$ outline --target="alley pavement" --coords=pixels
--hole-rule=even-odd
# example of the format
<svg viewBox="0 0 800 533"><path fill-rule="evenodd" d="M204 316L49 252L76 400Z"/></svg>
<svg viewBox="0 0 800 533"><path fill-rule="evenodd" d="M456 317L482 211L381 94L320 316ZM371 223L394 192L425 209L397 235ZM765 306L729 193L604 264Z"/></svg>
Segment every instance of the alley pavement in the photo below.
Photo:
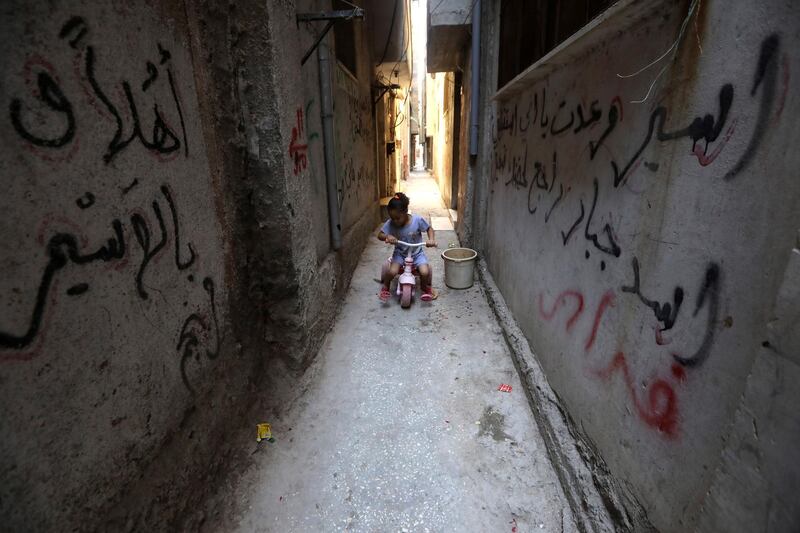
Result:
<svg viewBox="0 0 800 533"><path fill-rule="evenodd" d="M438 300L427 304L416 298L410 310L402 310L396 297L385 305L377 299L380 266L392 249L373 238L367 245L338 318L319 355L303 379L306 393L271 423L276 441L262 445L229 497L236 501L236 511L210 527L236 531L444 531L575 532L572 515L547 454L499 327L478 284L464 291L444 287L441 251L458 239L453 231L437 231L438 249L425 250L434 269L434 285L440 293ZM404 187L411 200L411 211L427 217L448 217L435 184L427 174L413 174ZM497 390L504 384L512 386L510 393Z"/></svg>

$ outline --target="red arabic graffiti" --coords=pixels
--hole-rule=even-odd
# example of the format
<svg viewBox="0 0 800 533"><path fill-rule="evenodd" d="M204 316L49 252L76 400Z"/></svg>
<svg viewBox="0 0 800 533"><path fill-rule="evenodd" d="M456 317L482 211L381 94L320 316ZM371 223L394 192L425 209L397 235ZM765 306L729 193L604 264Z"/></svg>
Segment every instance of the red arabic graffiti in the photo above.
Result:
<svg viewBox="0 0 800 533"><path fill-rule="evenodd" d="M735 130L738 119L733 119L731 124L727 130L725 135L721 142L716 147L711 154L706 154L704 149L697 145L694 146L692 153L697 157L698 161L701 166L708 166L717 158L732 136Z"/></svg>
<svg viewBox="0 0 800 533"><path fill-rule="evenodd" d="M603 315L607 307L613 306L614 298L614 292L609 290L603 296L597 308L591 332L585 344L585 351L589 351L593 346L596 339L597 332Z"/></svg>
<svg viewBox="0 0 800 533"><path fill-rule="evenodd" d="M627 390L639 418L648 426L659 431L667 438L672 439L677 438L679 424L677 395L672 385L664 378L657 378L648 385L644 396L639 393L624 353L618 350L606 368L591 370L593 374L602 379L607 380L617 373L621 373ZM548 310L545 306L543 293L539 295L539 312L542 318L548 322L553 320L561 308L571 301L575 303L571 305L572 312L566 317L566 332L570 331L583 314L585 298L581 291L575 290L564 290L556 298ZM595 309L591 329L586 337L584 348L587 353L594 347L600 326L607 309L614 306L615 294L613 290L608 290L602 296ZM686 380L685 372L679 364L673 364L670 375L680 384Z"/></svg>
<svg viewBox="0 0 800 533"><path fill-rule="evenodd" d="M303 124L303 112L302 108L298 108L296 112L296 126L292 128L291 140L289 147L289 156L294 160L294 174L297 175L307 168L308 163L307 154L308 145L300 142L305 141L305 134Z"/></svg>
<svg viewBox="0 0 800 533"><path fill-rule="evenodd" d="M580 291L574 290L566 290L559 294L553 304L549 311L545 309L543 293L539 295L539 312L543 319L550 321L554 318L559 309L564 305L569 298L576 302L575 309L566 322L566 330L568 333L580 317L584 309L584 296ZM593 347L602 317L607 307L613 306L614 298L614 292L610 289L602 297L595 312L595 317L591 331L585 342L585 349L587 352Z"/></svg>
<svg viewBox="0 0 800 533"><path fill-rule="evenodd" d="M544 309L543 294L539 294L539 311L543 318L548 321L552 320L560 307L566 302L567 298L572 298L578 303L575 310L566 323L566 330L569 331L581 314L584 308L584 300L583 296L580 292L573 290L567 290L558 295L549 312Z"/></svg>
<svg viewBox="0 0 800 533"><path fill-rule="evenodd" d="M663 379L659 378L652 382L647 389L646 399L641 398L637 395L636 386L630 372L625 356L622 352L617 352L607 368L596 371L596 375L604 379L608 379L619 370L622 372L624 382L639 416L641 420L649 426L662 432L669 438L676 438L678 434L677 428L678 424L678 408L676 394L671 385Z"/></svg>

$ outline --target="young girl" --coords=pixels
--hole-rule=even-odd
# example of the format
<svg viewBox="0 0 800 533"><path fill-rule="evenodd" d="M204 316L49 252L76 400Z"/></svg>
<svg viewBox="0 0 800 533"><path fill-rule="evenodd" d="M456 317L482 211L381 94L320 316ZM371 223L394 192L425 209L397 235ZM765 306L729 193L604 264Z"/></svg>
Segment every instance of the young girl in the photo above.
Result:
<svg viewBox="0 0 800 533"><path fill-rule="evenodd" d="M422 216L408 214L410 200L404 193L398 193L388 202L388 211L390 219L385 222L378 235L379 240L395 245L390 268L382 280L383 284L378 297L383 301L387 301L390 297L390 284L394 277L398 275L403 267L408 251L408 246L397 244L397 240L413 244L422 242L422 233L427 232L426 247L436 247L434 231ZM416 268L420 275L420 283L422 291L421 300L430 301L438 297L431 287L432 279L432 273L425 253L421 247L413 247L412 256Z"/></svg>

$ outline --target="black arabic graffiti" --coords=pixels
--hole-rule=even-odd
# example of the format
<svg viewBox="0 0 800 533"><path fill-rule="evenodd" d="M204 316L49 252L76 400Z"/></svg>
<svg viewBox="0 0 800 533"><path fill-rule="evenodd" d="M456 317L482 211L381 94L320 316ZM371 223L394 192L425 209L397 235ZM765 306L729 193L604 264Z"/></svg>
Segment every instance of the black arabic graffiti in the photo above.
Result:
<svg viewBox="0 0 800 533"><path fill-rule="evenodd" d="M580 123L573 131L573 133L577 133L593 124L601 119L602 115L602 111L596 107L600 102L597 100L593 100L590 104L589 110L590 112L590 116L589 120L585 120L583 114L583 108L581 104L576 105L576 109Z"/></svg>
<svg viewBox="0 0 800 533"><path fill-rule="evenodd" d="M594 159L600 147L615 128L619 119L619 109L613 105L609 108L608 117L608 125L597 142L589 142L590 152L590 159Z"/></svg>
<svg viewBox="0 0 800 533"><path fill-rule="evenodd" d="M27 329L21 334L15 334L0 330L0 348L22 349L30 345L40 331L48 297L57 273L70 264L82 266L97 262L109 262L119 260L125 257L128 250L126 245L124 227L120 219L114 219L111 224L114 235L95 251L90 253L81 252L76 235L68 233L57 233L49 239L46 248L47 261L37 289L32 312ZM143 277L150 261L166 244L167 238L165 224L158 201L153 200L152 209L158 223L161 237L159 243L151 246L151 231L143 215L135 213L129 218L135 239L144 253L135 278L137 293L143 299L148 299L148 294L144 287ZM194 263L196 257L192 244L187 244L192 256L187 260L181 261L179 255L180 231L177 211L167 187L163 185L161 189L172 215L174 237L176 249L175 262L177 269L182 270Z"/></svg>
<svg viewBox="0 0 800 533"><path fill-rule="evenodd" d="M592 204L585 227L584 234L585 238L593 243L596 248L604 253L618 257L621 255L621 249L617 242L613 229L609 223L603 224L602 231L606 236L608 240L608 245L601 244L596 234L590 232L590 227L593 219L597 201L599 187L597 178L593 179L594 192Z"/></svg>
<svg viewBox="0 0 800 533"><path fill-rule="evenodd" d="M629 171L652 140L654 131L658 141L669 141L689 137L693 140L692 149L700 139L706 140L705 153L709 143L714 142L720 135L725 125L733 100L734 90L732 84L724 84L719 92L719 115L716 120L712 114L707 114L703 117L696 117L687 127L671 132L665 132L664 128L667 116L667 107L659 106L651 113L647 133L643 142L621 171L619 169L615 161L611 161L614 178L614 188L623 185L627 179Z"/></svg>
<svg viewBox="0 0 800 533"><path fill-rule="evenodd" d="M180 235L178 230L179 226L178 213L168 187L165 185L161 185L161 191L165 198L171 211L173 224L175 245L174 249L175 253L175 263L178 270L184 270L189 267L194 263L196 255L195 251L191 243L187 243L187 247L191 256L187 260L183 261L180 258Z"/></svg>
<svg viewBox="0 0 800 533"><path fill-rule="evenodd" d="M576 221L572 225L569 230L565 233L561 230L562 242L565 247L573 234L578 228L583 220L585 213L585 209L583 199L580 199L580 214Z"/></svg>
<svg viewBox="0 0 800 533"><path fill-rule="evenodd" d="M763 83L762 95L757 119L753 134L747 147L733 168L726 173L724 179L730 181L748 164L759 147L768 125L772 109L772 104L775 96L778 67L778 59L780 47L780 38L774 33L762 42L760 54L753 85L750 95L754 96Z"/></svg>
<svg viewBox="0 0 800 533"><path fill-rule="evenodd" d="M40 330L44 310L53 281L57 272L71 263L81 266L98 261L107 262L119 259L125 256L125 245L122 224L116 220L111 223L115 236L109 239L106 245L102 246L94 252L87 254L80 253L77 239L73 234L59 233L50 238L47 245L47 252L48 260L41 278L36 294L33 312L27 329L22 335L16 335L0 330L0 346L7 348L20 349L27 347L34 339Z"/></svg>
<svg viewBox="0 0 800 533"><path fill-rule="evenodd" d="M195 391L190 382L187 373L187 364L193 356L197 361L200 355L199 346L203 337L207 335L211 328L206 319L198 313L193 313L185 319L180 331L176 351L182 351L180 366L181 375L184 385L194 395ZM213 348L206 347L205 354L208 359L213 360L219 355L221 340L215 300L214 284L212 278L206 277L202 282L204 290L207 292L210 304L210 312L213 325L215 342Z"/></svg>
<svg viewBox="0 0 800 533"><path fill-rule="evenodd" d="M719 266L715 263L710 263L707 269L697 297L697 303L692 316L696 317L700 310L706 305L708 306L708 314L704 336L699 348L689 357L683 357L678 354L672 354L674 359L681 364L688 367L699 366L706 360L709 355L714 342L715 330L719 313L720 281L721 276Z"/></svg>
<svg viewBox="0 0 800 533"><path fill-rule="evenodd" d="M136 239L143 252L143 257L136 275L136 285L139 296L143 299L148 299L149 295L144 288L143 276L148 264L167 244L167 235L166 228L160 207L157 201L153 201L151 205L154 214L158 222L160 234L160 241L151 248L151 240L150 229L144 217L138 213L134 213L131 217L131 223L134 233Z"/></svg>
<svg viewBox="0 0 800 533"><path fill-rule="evenodd" d="M642 156L653 141L664 142L691 139L691 152L704 167L714 160L731 135L737 122L733 109L745 100L733 98L736 92L732 83L719 85L715 100L715 110L699 113L677 126L671 121L667 107L660 105L649 111L644 135L621 161L608 149L613 179L603 182L617 188L625 184L640 164L651 172L658 172L659 162L641 160ZM497 133L507 132L510 136L521 135L528 127L537 128L543 139L548 134L554 137L580 132L598 124L605 115L605 129L588 143L589 160L593 160L622 124L622 106L617 96L604 113L595 99L589 106L572 106L563 98L549 114L545 111L546 93L544 89L532 92L528 101L507 104L498 114ZM501 135L494 136L494 168L493 181L527 194L527 209L533 216L542 208L545 225L559 208L573 210L568 200L570 189L563 180L557 180L556 163L558 154L554 151L552 178L546 171L546 165L535 159L536 138L530 132L522 137L523 142L503 139ZM776 33L762 40L757 64L748 93L758 107L751 136L742 143L745 148L734 165L724 173L724 180L731 180L750 164L764 141L773 114L781 65L781 39ZM704 309L707 314L704 331L694 352L688 354L670 353L676 362L686 367L700 366L708 357L713 347L720 310L722 273L719 264L709 262L698 290L691 317L696 319ZM593 229L593 220L598 211L599 179L594 177L591 205L580 194L573 202L578 203L559 235L565 247L582 227L584 238L605 254L621 257L622 248L611 223L605 223L598 231ZM684 288L677 285L663 302L642 293L639 261L635 256L632 260L633 280L621 290L634 296L652 312L659 324L656 342L666 344L660 337L661 332L673 329L680 317L686 317ZM528 165L529 147L532 164L530 175ZM784 84L788 89L788 71L784 75Z"/></svg>
<svg viewBox="0 0 800 533"><path fill-rule="evenodd" d="M144 147L159 153L167 154L179 149L181 144L179 139L166 124L159 110L157 102L153 104L154 121L150 140L143 135L139 113L128 81L123 81L122 86L133 122L132 132L127 139L122 139L124 127L124 122L120 113L115 106L105 94L95 76L95 54L93 46L88 46L86 50L85 66L86 70L86 75L96 95L116 121L116 131L103 157L104 161L108 163L132 142L138 139ZM171 76L169 80L174 95ZM176 107L180 108L176 97Z"/></svg>
<svg viewBox="0 0 800 533"><path fill-rule="evenodd" d="M84 54L84 75L94 95L113 118L116 123L116 130L106 149L103 159L107 165L123 150L136 140L147 149L158 154L169 154L179 150L182 143L185 157L189 155L188 141L183 112L171 67L165 66L167 83L181 127L182 141L168 124L158 103L152 103L152 128L147 134L129 81L122 79L121 84L132 125L127 127L120 112L103 89L96 76L96 55L94 46L87 45ZM62 134L49 137L31 130L31 125L26 122L26 107L20 98L13 98L10 103L9 116L13 127L20 137L35 146L51 149L61 148L71 143L76 136L76 120L72 103L52 75L47 72L38 72L36 97L53 113L62 115L65 123ZM59 37L65 39L78 32L69 42L70 47L78 51L78 44L88 32L88 27L81 17L73 17L62 26ZM149 91L159 77L158 67L151 61L145 61L145 69L147 74L141 85L142 93ZM170 52L157 43L161 66L165 65L171 57ZM130 128L130 134L123 139L123 132Z"/></svg>
<svg viewBox="0 0 800 533"><path fill-rule="evenodd" d="M721 276L719 266L715 263L710 263L707 267L699 289L695 307L691 317L696 317L702 308L707 307L708 312L704 334L699 347L692 355L685 357L673 352L672 357L680 364L687 367L699 366L706 360L710 353L714 340L716 327L719 315L720 280ZM633 257L632 264L634 275L634 281L632 286L622 286L621 291L636 295L643 304L651 309L658 322L664 324L659 333L672 329L677 319L684 297L684 290L679 286L674 289L672 302L659 303L646 297L641 294L638 258Z"/></svg>
<svg viewBox="0 0 800 533"><path fill-rule="evenodd" d="M30 132L23 122L23 105L21 100L16 98L11 101L10 108L10 118L15 131L24 139L37 146L49 148L59 148L71 142L75 135L75 117L71 104L53 78L47 72L40 72L37 77L39 99L53 111L63 114L66 120L65 131L60 136L53 138L46 138Z"/></svg>
<svg viewBox="0 0 800 533"><path fill-rule="evenodd" d="M641 293L639 263L635 256L632 260L632 266L634 274L634 280L631 286L622 286L621 289L624 292L635 294L643 304L652 309L656 319L664 325L662 331L670 330L673 327L682 304L684 296L684 290L680 287L676 287L674 290L672 303L668 302L663 303L647 298Z"/></svg>
<svg viewBox="0 0 800 533"><path fill-rule="evenodd" d="M550 119L545 108L546 98L546 90L542 88L541 97L541 108L538 91L528 101L526 111L522 114L519 104L515 103L512 107L500 107L494 133L496 142L498 135L507 132L513 137L527 132L531 124L539 127L542 131L542 138L546 137L548 132L554 137L570 131L575 135L602 119L603 113L599 106L599 100L593 100L588 107L588 118L582 104L575 105L574 111L569 111L569 120L561 119L561 113L568 107L566 99L560 102L554 116ZM618 113L611 119L616 123ZM611 110L616 108L612 103ZM608 113L617 113L617 111L610 111Z"/></svg>

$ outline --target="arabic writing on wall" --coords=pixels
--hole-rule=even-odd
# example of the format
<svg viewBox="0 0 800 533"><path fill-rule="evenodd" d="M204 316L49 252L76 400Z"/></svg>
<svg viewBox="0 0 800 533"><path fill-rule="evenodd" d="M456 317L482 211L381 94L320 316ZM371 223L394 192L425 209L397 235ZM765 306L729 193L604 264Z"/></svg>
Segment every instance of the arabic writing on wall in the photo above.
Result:
<svg viewBox="0 0 800 533"><path fill-rule="evenodd" d="M725 280L722 257L701 258L705 264L688 279L664 292L662 283L650 274L656 268L639 257L635 244L626 242L620 228L622 215L614 212L626 197L641 197L648 184L669 172L659 154L661 145L675 144L675 155L693 158L714 179L733 184L752 161L770 124L779 118L788 87L787 63L777 34L763 38L750 66L750 78L738 83L719 83L709 109L682 123L674 117L668 104L656 101L646 112L645 130L640 131L642 112L632 116L619 94L606 99L572 95L555 96L547 83L535 87L498 107L493 134L494 143L492 193L520 199L530 217L525 224L539 235L552 235L567 258L578 247L586 261L596 261L602 280L611 264L616 272L628 270L627 282L602 288L599 294L585 286L545 288L537 293L539 315L545 322L564 325L563 335L573 335L582 327L586 334L584 346L591 374L606 381L620 375L641 421L668 438L676 438L680 433L679 385L689 380L691 370L702 366L713 353L714 344L731 317L721 317ZM618 319L607 312L628 298L644 321L652 325L652 344L670 358L662 373L651 378L644 391L633 384L642 382L631 367L624 343L613 349L605 363L589 360L591 351L608 349L596 341L605 321ZM720 158L733 137L745 148ZM740 117L747 112L754 116L743 129ZM624 135L625 143L610 142ZM583 311L594 309L593 318Z"/></svg>
<svg viewBox="0 0 800 533"><path fill-rule="evenodd" d="M126 276L137 298L152 302L154 293L166 303L164 293L176 287L160 286L160 279L148 272L163 256L171 256L174 267L193 288L199 286L204 304L175 325L174 349L186 388L193 392L188 365L202 354L212 360L219 352L221 330L214 279L207 275L195 281L196 274L210 265L200 263L201 254L188 234L203 230L185 222L186 214L179 205L183 197L189 203L193 195L183 193L187 186L175 179L174 165L198 165L188 138L185 104L178 83L180 79L169 47L157 41L148 46L152 55L141 60L139 69L115 78L120 69L105 46L97 46L92 26L81 16L67 17L56 36L40 49L25 50L27 58L20 67L20 80L8 94L6 120L23 152L48 165L23 167L55 175L84 170L88 160L98 158L102 170L87 172L82 196L59 204L59 211L43 213L30 246L43 248L45 262L30 261L24 270L9 270L21 278L15 285L25 287L7 322L0 323L0 362L28 361L50 350L59 339L46 339L48 331L70 305L92 305L92 282L102 273L112 272L123 293ZM136 161L146 156L165 169L157 176L136 173ZM82 273L86 280L63 288L58 285L66 271ZM9 251L15 263L25 262L24 255L35 257L41 253L23 248ZM119 212L115 217L91 216L101 205L104 212ZM92 220L90 227L75 220ZM162 311L166 317L173 310L168 307ZM36 190L35 194L46 195L48 190ZM111 293L96 298L116 298Z"/></svg>

